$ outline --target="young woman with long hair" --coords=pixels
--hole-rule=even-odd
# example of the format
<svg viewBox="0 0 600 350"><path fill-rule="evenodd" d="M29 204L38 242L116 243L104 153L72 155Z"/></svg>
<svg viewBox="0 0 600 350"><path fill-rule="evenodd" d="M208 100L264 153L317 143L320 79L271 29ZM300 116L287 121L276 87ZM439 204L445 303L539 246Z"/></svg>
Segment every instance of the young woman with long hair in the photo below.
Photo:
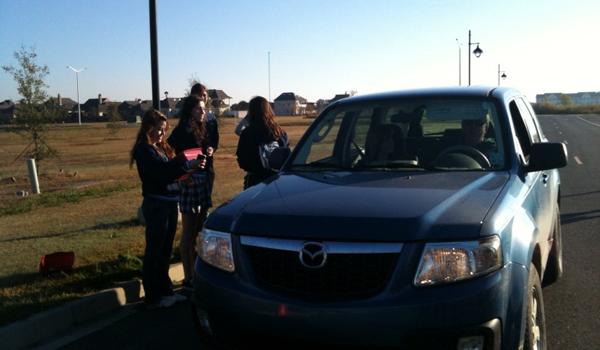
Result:
<svg viewBox="0 0 600 350"><path fill-rule="evenodd" d="M265 144L277 141L280 147L288 147L288 138L285 132L274 119L274 114L269 102L263 97L257 96L250 100L248 114L247 113L248 126L241 132L236 153L239 166L247 172L244 181L244 190L263 181L275 173L273 170L263 167L259 154L259 146Z"/></svg>
<svg viewBox="0 0 600 350"><path fill-rule="evenodd" d="M165 135L168 129L167 118L159 111L152 109L144 114L140 128L130 154L130 168L135 162L142 185L143 202L142 207L142 213L146 223L145 234L146 247L143 262L142 276L145 293L145 303L149 308L160 307L167 307L185 298L173 293L171 281L168 274L170 257L177 224L177 210L178 192L173 192L170 185L178 178L188 172L205 166L205 162L197 160L188 161L183 157L176 157L174 151L165 140Z"/></svg>
<svg viewBox="0 0 600 350"><path fill-rule="evenodd" d="M210 194L210 180L206 172L201 176L192 177L190 180L179 183L181 189L179 203L179 208L182 215L182 235L179 248L184 272L184 288L191 288L192 284L196 254L194 249L196 237L202 226L203 221L206 216L208 208L212 206ZM179 123L174 129L168 140L177 153L194 148L201 148L204 155L212 156L212 151L208 153L209 145L204 119L206 114L203 100L198 95L190 95L185 100L181 109Z"/></svg>

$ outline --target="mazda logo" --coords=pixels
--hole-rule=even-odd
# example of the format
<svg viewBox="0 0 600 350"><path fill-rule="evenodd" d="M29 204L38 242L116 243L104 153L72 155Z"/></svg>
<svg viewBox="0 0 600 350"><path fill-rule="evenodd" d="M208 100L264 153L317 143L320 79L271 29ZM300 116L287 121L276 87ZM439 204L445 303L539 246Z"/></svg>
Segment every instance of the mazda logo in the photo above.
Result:
<svg viewBox="0 0 600 350"><path fill-rule="evenodd" d="M327 253L325 248L323 244L318 242L305 242L299 252L299 258L300 262L304 267L312 269L318 269L324 266L327 260Z"/></svg>

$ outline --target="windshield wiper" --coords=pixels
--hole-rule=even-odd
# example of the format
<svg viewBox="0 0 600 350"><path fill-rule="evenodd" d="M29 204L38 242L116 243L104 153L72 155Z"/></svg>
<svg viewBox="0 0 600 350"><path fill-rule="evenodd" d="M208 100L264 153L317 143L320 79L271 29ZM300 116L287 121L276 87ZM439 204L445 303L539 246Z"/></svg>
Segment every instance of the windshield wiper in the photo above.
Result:
<svg viewBox="0 0 600 350"><path fill-rule="evenodd" d="M428 170L430 169L414 161L410 161L405 161L384 162L380 163L362 164L355 167L354 169L360 170L361 168L368 169L403 169L401 168L410 169L419 169Z"/></svg>
<svg viewBox="0 0 600 350"><path fill-rule="evenodd" d="M292 164L292 168L304 168L323 169L339 169L348 170L349 168L345 166L344 166L337 163L326 162L316 161L311 163L303 164Z"/></svg>

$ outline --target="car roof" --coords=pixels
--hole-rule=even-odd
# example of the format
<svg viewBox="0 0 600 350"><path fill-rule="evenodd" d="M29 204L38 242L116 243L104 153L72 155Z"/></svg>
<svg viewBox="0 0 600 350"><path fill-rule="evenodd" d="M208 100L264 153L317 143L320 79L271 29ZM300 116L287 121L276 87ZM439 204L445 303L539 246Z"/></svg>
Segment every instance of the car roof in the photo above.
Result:
<svg viewBox="0 0 600 350"><path fill-rule="evenodd" d="M491 97L502 100L515 95L521 95L518 91L512 88L505 87L477 86L466 86L458 87L440 87L417 89L404 90L385 92L355 96L339 100L331 105L341 105L393 99L404 98L419 98L442 97L450 97L454 98L459 97L471 98L482 97L480 98Z"/></svg>

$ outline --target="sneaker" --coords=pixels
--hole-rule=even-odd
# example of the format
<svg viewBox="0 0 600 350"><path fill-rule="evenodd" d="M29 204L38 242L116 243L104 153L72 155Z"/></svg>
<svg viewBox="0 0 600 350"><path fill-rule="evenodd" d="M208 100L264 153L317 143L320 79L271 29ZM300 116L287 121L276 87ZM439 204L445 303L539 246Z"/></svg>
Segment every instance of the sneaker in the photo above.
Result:
<svg viewBox="0 0 600 350"><path fill-rule="evenodd" d="M188 299L184 295L178 294L173 294L173 295L166 297L163 298L168 298L173 301L173 304L178 302L187 301Z"/></svg>
<svg viewBox="0 0 600 350"><path fill-rule="evenodd" d="M167 308L173 305L177 302L173 297L174 296L170 296L166 297L162 297L158 303L158 307L163 308Z"/></svg>
<svg viewBox="0 0 600 350"><path fill-rule="evenodd" d="M193 284L191 282L185 281L182 284L182 289L187 292L193 292L194 290Z"/></svg>

